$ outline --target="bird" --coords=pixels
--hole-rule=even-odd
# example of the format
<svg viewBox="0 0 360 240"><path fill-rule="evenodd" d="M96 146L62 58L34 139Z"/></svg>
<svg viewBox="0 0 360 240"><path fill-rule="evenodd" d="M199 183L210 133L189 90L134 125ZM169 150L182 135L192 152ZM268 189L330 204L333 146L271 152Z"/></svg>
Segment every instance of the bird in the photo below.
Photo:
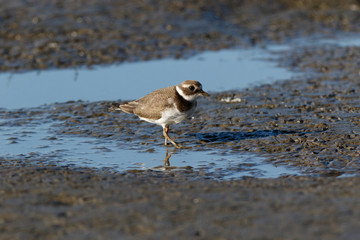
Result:
<svg viewBox="0 0 360 240"><path fill-rule="evenodd" d="M171 86L159 89L156 90L136 100L128 102L124 104L113 103L110 109L113 110L120 110L126 113L133 114L140 118L142 120L159 125L163 128L163 135L165 139L164 145L167 145L167 140L177 148L181 148L181 146L171 139L168 134L170 125L178 124L192 115L197 105L197 99L202 96L209 96L209 94L202 89L202 85L200 82L193 80L187 80L175 86Z"/></svg>

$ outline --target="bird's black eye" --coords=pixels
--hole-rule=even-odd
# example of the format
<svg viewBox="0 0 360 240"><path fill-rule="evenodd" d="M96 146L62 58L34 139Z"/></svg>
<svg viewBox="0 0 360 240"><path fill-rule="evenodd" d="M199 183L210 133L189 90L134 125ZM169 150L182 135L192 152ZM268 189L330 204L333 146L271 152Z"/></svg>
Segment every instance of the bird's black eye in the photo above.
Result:
<svg viewBox="0 0 360 240"><path fill-rule="evenodd" d="M195 88L194 86L190 86L189 88L192 92L193 90L194 92Z"/></svg>

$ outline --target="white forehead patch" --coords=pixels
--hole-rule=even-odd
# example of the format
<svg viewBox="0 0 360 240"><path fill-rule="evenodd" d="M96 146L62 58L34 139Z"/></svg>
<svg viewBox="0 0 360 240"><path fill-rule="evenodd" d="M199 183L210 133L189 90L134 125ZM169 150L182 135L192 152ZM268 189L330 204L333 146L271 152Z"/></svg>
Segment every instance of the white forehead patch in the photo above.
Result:
<svg viewBox="0 0 360 240"><path fill-rule="evenodd" d="M185 84L181 86L184 88L188 88L193 85L190 84Z"/></svg>
<svg viewBox="0 0 360 240"><path fill-rule="evenodd" d="M191 86L195 86L192 84L183 84L182 87L187 88L189 88ZM202 88L202 86L199 82L198 86L201 90Z"/></svg>

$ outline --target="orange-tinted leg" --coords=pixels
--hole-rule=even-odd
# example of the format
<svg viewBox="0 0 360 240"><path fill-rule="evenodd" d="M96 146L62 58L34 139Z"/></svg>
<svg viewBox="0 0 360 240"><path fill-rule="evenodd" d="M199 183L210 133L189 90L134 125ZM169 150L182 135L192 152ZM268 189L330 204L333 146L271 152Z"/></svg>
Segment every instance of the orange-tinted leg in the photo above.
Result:
<svg viewBox="0 0 360 240"><path fill-rule="evenodd" d="M163 129L163 134L165 138L165 145L167 145L167 140L169 140L176 148L180 148L180 146L179 146L168 136L169 126L165 126Z"/></svg>

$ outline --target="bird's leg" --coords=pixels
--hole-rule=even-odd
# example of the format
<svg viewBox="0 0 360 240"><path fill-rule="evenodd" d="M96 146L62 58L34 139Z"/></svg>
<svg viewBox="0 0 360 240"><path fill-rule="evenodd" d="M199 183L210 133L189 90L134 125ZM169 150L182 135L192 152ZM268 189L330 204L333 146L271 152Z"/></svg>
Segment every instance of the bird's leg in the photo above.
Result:
<svg viewBox="0 0 360 240"><path fill-rule="evenodd" d="M165 139L165 141L164 145L167 146L167 138L166 135L167 137L166 128L168 129L168 127L164 127L163 130L163 135Z"/></svg>
<svg viewBox="0 0 360 240"><path fill-rule="evenodd" d="M163 134L165 138L165 145L167 145L167 140L169 140L176 148L180 148L180 146L178 145L168 136L169 126L165 126L163 129Z"/></svg>

